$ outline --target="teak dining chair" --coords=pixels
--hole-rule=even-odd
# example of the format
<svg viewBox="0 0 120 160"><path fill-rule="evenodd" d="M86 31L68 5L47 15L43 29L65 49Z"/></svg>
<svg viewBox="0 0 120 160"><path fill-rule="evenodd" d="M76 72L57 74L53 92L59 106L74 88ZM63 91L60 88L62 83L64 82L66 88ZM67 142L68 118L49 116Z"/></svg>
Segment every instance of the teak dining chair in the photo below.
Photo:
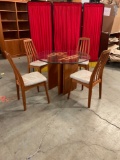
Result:
<svg viewBox="0 0 120 160"><path fill-rule="evenodd" d="M91 100L92 93L92 89L95 85L99 83L99 99L101 99L102 89L102 80L103 70L105 65L107 61L109 56L110 50L106 50L102 52L100 57L93 71L94 72L91 72L87 70L81 70L74 73L70 75L71 81L70 89L68 95L68 100L70 96L70 92L72 87L72 82L80 83L81 84L89 89L88 96L88 108L90 108Z"/></svg>
<svg viewBox="0 0 120 160"><path fill-rule="evenodd" d="M26 100L25 91L26 91L34 87L43 86L45 87L46 94L47 96L48 103L50 103L50 101L47 88L46 83L47 80L46 77L45 77L40 73L36 71L37 72L33 72L25 74L22 77L21 75L17 68L16 67L10 55L10 54L5 51L5 54L9 62L10 63L15 75L16 84L17 94L18 100L20 99L19 88L19 87L21 88L22 96L23 101L24 111L26 110Z"/></svg>
<svg viewBox="0 0 120 160"><path fill-rule="evenodd" d="M79 38L77 47L76 51L77 49L77 53L78 51L80 55L78 56L83 57L88 57L89 56L90 48L90 38L82 37L80 38ZM85 61L77 65L81 68L82 67L86 69L87 70L89 70L89 60Z"/></svg>
<svg viewBox="0 0 120 160"><path fill-rule="evenodd" d="M30 68L37 68L40 73L41 73L41 69L45 67L47 64L46 62L41 62L43 61L38 60L37 56L37 52L33 42L32 39L27 39L23 40L25 51L27 56L28 64L28 72L30 72Z"/></svg>

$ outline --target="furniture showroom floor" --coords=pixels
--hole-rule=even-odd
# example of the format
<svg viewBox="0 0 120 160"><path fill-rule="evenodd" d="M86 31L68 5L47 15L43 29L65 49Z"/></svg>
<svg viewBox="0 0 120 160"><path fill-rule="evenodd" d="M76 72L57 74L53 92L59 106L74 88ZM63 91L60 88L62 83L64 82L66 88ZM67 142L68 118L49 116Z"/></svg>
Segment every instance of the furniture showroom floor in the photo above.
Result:
<svg viewBox="0 0 120 160"><path fill-rule="evenodd" d="M24 112L23 109L22 100L17 100L15 83L14 76L12 69L7 60L3 59L0 59L0 73L5 73L0 80L0 160L120 160L120 64L106 64L103 75L103 85L102 100L97 99L99 94L97 85L93 90L91 105L90 109L87 108L87 101L88 93L86 87L82 92L79 84L77 89L71 92L70 100L67 100L67 95L57 95L57 88L48 91L49 92L51 103L47 105L47 101L45 93L44 88L40 88L40 92L38 93L36 88L33 89L26 92L27 106L27 111ZM18 58L14 58L14 60L21 73L27 72L27 60L25 56ZM45 72L42 74L47 75Z"/></svg>

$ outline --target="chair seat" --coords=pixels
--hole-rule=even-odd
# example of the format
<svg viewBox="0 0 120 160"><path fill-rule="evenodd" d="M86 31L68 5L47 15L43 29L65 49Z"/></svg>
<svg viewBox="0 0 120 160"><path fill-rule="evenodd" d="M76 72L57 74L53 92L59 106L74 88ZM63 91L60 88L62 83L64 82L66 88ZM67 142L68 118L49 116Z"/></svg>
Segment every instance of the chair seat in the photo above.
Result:
<svg viewBox="0 0 120 160"><path fill-rule="evenodd" d="M88 65L89 64L89 60L81 62L81 60L77 61L80 62L81 65Z"/></svg>
<svg viewBox="0 0 120 160"><path fill-rule="evenodd" d="M45 77L40 73L36 71L37 72L34 72L28 73L22 76L24 83L25 86L29 86L39 83L46 81L47 81L46 77Z"/></svg>
<svg viewBox="0 0 120 160"><path fill-rule="evenodd" d="M91 72L87 70L82 70L78 71L70 75L70 78L72 78L78 81L82 81L81 82L89 84L90 80L90 79L92 72Z"/></svg>
<svg viewBox="0 0 120 160"><path fill-rule="evenodd" d="M46 62L42 62L42 61L37 60L30 63L31 66L36 66L38 67L43 66L48 64Z"/></svg>

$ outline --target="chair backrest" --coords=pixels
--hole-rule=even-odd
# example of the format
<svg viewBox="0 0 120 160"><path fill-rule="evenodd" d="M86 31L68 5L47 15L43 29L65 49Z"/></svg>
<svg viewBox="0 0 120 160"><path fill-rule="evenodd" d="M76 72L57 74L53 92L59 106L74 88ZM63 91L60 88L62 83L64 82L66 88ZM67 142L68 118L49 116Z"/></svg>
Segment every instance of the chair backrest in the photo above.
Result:
<svg viewBox="0 0 120 160"><path fill-rule="evenodd" d="M97 63L93 71L91 76L90 83L92 83L96 81L97 81L102 78L103 70L106 63L108 59L110 52L110 50L104 50L101 54Z"/></svg>
<svg viewBox="0 0 120 160"><path fill-rule="evenodd" d="M79 38L77 47L76 51L77 51L82 55L89 55L90 49L90 38L82 37L80 38Z"/></svg>
<svg viewBox="0 0 120 160"><path fill-rule="evenodd" d="M9 62L13 70L15 75L16 81L18 81L22 88L23 85L24 87L24 83L20 73L16 67L16 66L13 61L9 53L5 51L4 52L5 54L7 59L8 59Z"/></svg>
<svg viewBox="0 0 120 160"><path fill-rule="evenodd" d="M34 61L37 60L37 52L33 42L32 39L26 39L24 40L23 40L25 51L27 56L28 62L29 64Z"/></svg>

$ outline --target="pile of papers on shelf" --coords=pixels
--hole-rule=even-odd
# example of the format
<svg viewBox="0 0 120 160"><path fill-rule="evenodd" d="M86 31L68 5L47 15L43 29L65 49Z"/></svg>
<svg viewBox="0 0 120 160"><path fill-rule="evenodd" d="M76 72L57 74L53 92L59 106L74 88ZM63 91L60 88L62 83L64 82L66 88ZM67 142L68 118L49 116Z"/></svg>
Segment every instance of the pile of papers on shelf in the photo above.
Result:
<svg viewBox="0 0 120 160"><path fill-rule="evenodd" d="M110 51L109 60L112 62L120 62L120 50L119 45L114 45L108 48L108 49L112 50Z"/></svg>
<svg viewBox="0 0 120 160"><path fill-rule="evenodd" d="M112 42L110 43L115 42L119 42L119 39L116 37L111 37L113 38L109 38L109 42Z"/></svg>

